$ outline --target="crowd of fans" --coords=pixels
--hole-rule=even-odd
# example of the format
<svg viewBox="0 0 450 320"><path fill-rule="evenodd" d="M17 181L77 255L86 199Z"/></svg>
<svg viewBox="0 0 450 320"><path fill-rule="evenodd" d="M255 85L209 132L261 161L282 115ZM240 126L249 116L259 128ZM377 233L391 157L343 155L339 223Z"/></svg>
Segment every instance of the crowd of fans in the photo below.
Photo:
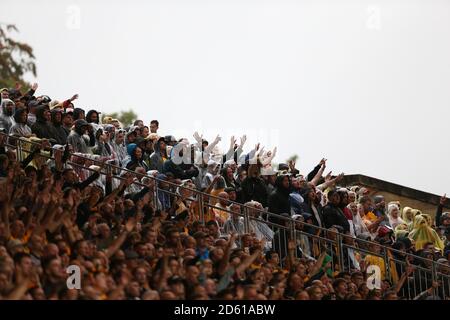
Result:
<svg viewBox="0 0 450 320"><path fill-rule="evenodd" d="M63 102L36 93L38 87L36 83L25 93L20 88L1 89L0 138L0 299L142 299L146 300L161 299L247 299L350 300L373 299L443 299L449 297L450 214L443 212L444 195L434 218L397 201L386 203L384 198L361 186L338 187L343 175L324 174L327 160L323 158L311 172L302 175L292 161L272 167L277 149L267 151L258 144L248 152L244 152L246 137L231 140L228 150L221 152L218 146L222 139L218 136L210 143L196 132L191 139L159 134L159 121L153 120L147 127L140 119L128 126L95 110L85 110L74 105L77 95ZM67 268L72 265L80 266L82 287L71 289L67 284ZM367 283L369 267L374 265L381 269L381 285L373 288ZM419 277L422 271L439 273L442 277ZM382 252L386 246L393 249L385 252L391 262L386 265ZM250 218L246 221L240 204L245 204ZM337 248L338 238L342 239L345 249Z"/></svg>

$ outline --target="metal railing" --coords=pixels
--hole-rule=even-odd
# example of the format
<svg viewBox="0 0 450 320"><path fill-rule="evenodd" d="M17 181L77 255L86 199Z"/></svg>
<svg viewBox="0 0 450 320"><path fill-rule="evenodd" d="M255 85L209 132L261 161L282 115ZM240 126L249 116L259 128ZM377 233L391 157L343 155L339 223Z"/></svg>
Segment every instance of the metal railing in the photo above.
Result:
<svg viewBox="0 0 450 320"><path fill-rule="evenodd" d="M442 285L434 290L434 294L442 299L450 299L450 267L429 259L405 252L370 241L357 238L351 238L352 245L344 242L351 237L328 229L268 212L267 210L228 200L228 208L218 208L214 201L218 202L221 198L217 196L148 175L138 173L134 171L82 155L72 153L71 156L104 166L100 173L104 175L108 174L119 180L125 179L121 173L126 172L130 173L140 180L145 177L154 181L153 196L152 201L155 209L161 209L159 201L159 194L166 194L172 197L182 197L175 190L184 190L190 193L189 197L181 200L196 203L198 210L198 219L203 225L207 222L205 218L208 210L220 210L232 215L236 215L238 220L244 224L239 233L242 244L242 236L251 233L259 233L261 239L267 236L254 228L261 224L267 226L273 233L273 237L267 246L279 254L281 268L285 263L285 259L288 255L288 243L290 239L298 244L294 254L317 260L324 249L331 258L331 270L335 275L340 272L347 272L362 269L355 266L369 256L381 258L381 263L384 267L384 280L396 283L406 268L410 259L416 270L407 278L400 292L402 296L411 299L431 287L431 282L440 281ZM21 161L30 153L32 145L40 145L40 143L31 141L25 138L14 137L0 133L15 140L14 144L5 144L8 148L16 150L17 160ZM83 165L72 161L66 162L74 167L92 172L98 172ZM367 247L375 244L379 248L379 252L370 251ZM141 187L149 186L138 181L132 182ZM165 183L169 188L163 189L159 187L159 183ZM51 155L40 154L40 156L49 159L54 159ZM232 206L238 206L238 211L228 210ZM394 254L403 257L402 260L395 258ZM174 199L170 199L171 206Z"/></svg>

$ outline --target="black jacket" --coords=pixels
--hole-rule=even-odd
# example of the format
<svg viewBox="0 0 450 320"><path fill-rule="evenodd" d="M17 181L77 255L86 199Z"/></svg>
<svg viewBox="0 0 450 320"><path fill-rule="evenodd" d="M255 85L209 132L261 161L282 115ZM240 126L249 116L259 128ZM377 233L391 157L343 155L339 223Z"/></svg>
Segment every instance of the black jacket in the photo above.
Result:
<svg viewBox="0 0 450 320"><path fill-rule="evenodd" d="M350 231L350 227L349 223L347 219L341 210L337 207L331 204L329 204L324 207L323 212L324 223L326 228L330 228L334 225L338 225L340 226L344 229L344 233Z"/></svg>
<svg viewBox="0 0 450 320"><path fill-rule="evenodd" d="M66 131L63 127L61 121L57 121L56 119L56 115L58 112L61 113L61 111L56 109L51 111L51 117L53 130L55 135L53 138L56 140L57 144L65 145L67 141L67 137L68 135Z"/></svg>
<svg viewBox="0 0 450 320"><path fill-rule="evenodd" d="M302 213L306 213L310 215L312 220L312 224L316 226L319 226L319 222L318 222L310 203L308 199L303 199L305 200L300 206ZM324 227L323 208L320 204L315 206L317 210L318 214L322 227ZM310 231L315 231L319 230L312 227L308 228L311 229L316 229L314 230L307 230Z"/></svg>
<svg viewBox="0 0 450 320"><path fill-rule="evenodd" d="M186 179L190 179L194 177L198 177L199 171L195 166L191 165L184 165L182 164L178 165L174 163L171 159L164 161L163 168L163 173L167 173L170 172L173 174L176 179L180 179L182 180Z"/></svg>
<svg viewBox="0 0 450 320"><path fill-rule="evenodd" d="M283 188L282 182L285 176L278 176L275 182L275 190L270 195L268 199L269 213L280 214L287 213L289 216L291 211L290 206L289 196L290 192L290 188ZM280 224L282 224L283 220L279 220L272 216L269 216L269 221Z"/></svg>
<svg viewBox="0 0 450 320"><path fill-rule="evenodd" d="M243 202L256 201L262 204L263 208L267 206L267 192L265 182L260 178L246 177L241 185L242 191L242 198Z"/></svg>
<svg viewBox="0 0 450 320"><path fill-rule="evenodd" d="M56 135L57 135L55 131L53 126L48 122L44 116L46 109L46 108L42 106L37 108L36 113L36 122L33 124L31 128L33 133L39 138L51 139L55 139Z"/></svg>
<svg viewBox="0 0 450 320"><path fill-rule="evenodd" d="M68 188L76 188L80 190L81 191L84 189L100 177L100 174L97 172L95 172L85 180L81 182L73 183L65 182L63 185L63 189Z"/></svg>

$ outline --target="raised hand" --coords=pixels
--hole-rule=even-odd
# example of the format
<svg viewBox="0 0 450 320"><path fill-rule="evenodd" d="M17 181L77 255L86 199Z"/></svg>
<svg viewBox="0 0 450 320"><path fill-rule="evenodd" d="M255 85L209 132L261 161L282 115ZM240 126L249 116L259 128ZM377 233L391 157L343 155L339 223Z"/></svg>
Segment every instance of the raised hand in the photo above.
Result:
<svg viewBox="0 0 450 320"><path fill-rule="evenodd" d="M342 180L344 176L344 173L340 173L334 180L336 182L338 182Z"/></svg>
<svg viewBox="0 0 450 320"><path fill-rule="evenodd" d="M326 166L326 163L327 159L323 158L322 158L319 164L321 166Z"/></svg>
<svg viewBox="0 0 450 320"><path fill-rule="evenodd" d="M247 139L246 135L243 135L240 139L240 145L242 148L245 143Z"/></svg>
<svg viewBox="0 0 450 320"><path fill-rule="evenodd" d="M236 143L237 140L236 140L234 136L232 136L230 140L230 148L233 148Z"/></svg>
<svg viewBox="0 0 450 320"><path fill-rule="evenodd" d="M38 89L38 83L33 83L31 87L32 90L35 91Z"/></svg>
<svg viewBox="0 0 450 320"><path fill-rule="evenodd" d="M415 267L411 265L408 264L406 268L406 275L409 276L415 271Z"/></svg>
<svg viewBox="0 0 450 320"><path fill-rule="evenodd" d="M202 143L203 135L198 135L200 134L196 131L193 135L194 139L200 144Z"/></svg>
<svg viewBox="0 0 450 320"><path fill-rule="evenodd" d="M70 101L74 101L74 100L78 99L79 95L78 94L74 94L70 99Z"/></svg>
<svg viewBox="0 0 450 320"><path fill-rule="evenodd" d="M129 233L131 232L136 228L137 222L135 218L129 218L125 225L125 230Z"/></svg>
<svg viewBox="0 0 450 320"><path fill-rule="evenodd" d="M221 141L222 138L218 135L217 135L215 139L215 140L217 143Z"/></svg>
<svg viewBox="0 0 450 320"><path fill-rule="evenodd" d="M40 200L44 206L48 205L49 204L51 200L51 196L49 192L47 191L45 192L41 192L39 196Z"/></svg>
<svg viewBox="0 0 450 320"><path fill-rule="evenodd" d="M331 176L332 172L331 170L325 177L326 178L324 178L326 182L331 180Z"/></svg>
<svg viewBox="0 0 450 320"><path fill-rule="evenodd" d="M275 157L277 153L277 147L274 147L272 154L272 158L276 158Z"/></svg>
<svg viewBox="0 0 450 320"><path fill-rule="evenodd" d="M288 160L288 165L291 171L293 171L295 169L296 163L294 160L290 160L289 162Z"/></svg>
<svg viewBox="0 0 450 320"><path fill-rule="evenodd" d="M264 151L265 148L263 147L259 150L258 155L260 157L263 155Z"/></svg>

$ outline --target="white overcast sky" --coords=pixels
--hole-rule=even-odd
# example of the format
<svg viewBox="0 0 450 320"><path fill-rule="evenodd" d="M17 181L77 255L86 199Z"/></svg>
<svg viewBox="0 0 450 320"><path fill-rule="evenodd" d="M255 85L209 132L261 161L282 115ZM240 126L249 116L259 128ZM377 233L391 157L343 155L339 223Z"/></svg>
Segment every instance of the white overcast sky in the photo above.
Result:
<svg viewBox="0 0 450 320"><path fill-rule="evenodd" d="M162 133L174 133L177 138L199 130L211 141L218 132L223 137L222 148L228 148L230 135L248 133L247 151L258 140L269 149L278 146L277 162L281 162L293 154L299 154L298 168L305 173L323 157L328 159L328 168L334 172L360 173L433 193L450 193L450 147L449 142L450 70L450 2L445 0L327 0L292 1L280 0L238 0L85 1L2 0L0 6L0 22L16 24L20 31L18 38L32 45L37 59L39 92L61 100L79 92L80 98L75 105L85 108L96 108L106 112L132 108L147 124L152 119L159 119Z"/></svg>

